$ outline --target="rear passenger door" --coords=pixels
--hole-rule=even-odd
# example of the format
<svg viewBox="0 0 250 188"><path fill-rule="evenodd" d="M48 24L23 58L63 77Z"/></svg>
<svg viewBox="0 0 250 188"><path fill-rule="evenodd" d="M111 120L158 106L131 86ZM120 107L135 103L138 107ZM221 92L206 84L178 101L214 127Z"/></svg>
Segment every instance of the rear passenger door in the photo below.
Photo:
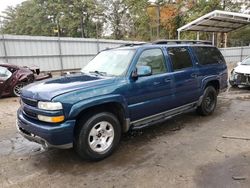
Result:
<svg viewBox="0 0 250 188"><path fill-rule="evenodd" d="M196 69L189 51L188 47L168 47L167 50L169 59L172 65L172 68L175 86L175 94L176 100L175 107L177 107L197 101L199 99L200 91L199 84L198 80L199 74L198 70Z"/></svg>

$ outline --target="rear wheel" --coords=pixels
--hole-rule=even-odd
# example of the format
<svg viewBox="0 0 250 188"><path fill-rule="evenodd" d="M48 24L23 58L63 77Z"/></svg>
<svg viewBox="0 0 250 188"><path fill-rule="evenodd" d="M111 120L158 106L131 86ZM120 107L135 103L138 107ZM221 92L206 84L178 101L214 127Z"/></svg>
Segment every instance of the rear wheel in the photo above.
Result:
<svg viewBox="0 0 250 188"><path fill-rule="evenodd" d="M214 87L213 86L209 86L205 89L203 99L201 104L197 109L197 113L201 115L205 116L209 115L213 113L216 107L217 101L217 93Z"/></svg>
<svg viewBox="0 0 250 188"><path fill-rule="evenodd" d="M78 132L76 136L74 146L76 151L82 158L92 160L101 160L111 155L118 145L121 137L121 127L119 122L117 118L112 114L108 112L103 112L94 115L86 120L85 118L80 119L79 123L76 125L79 126Z"/></svg>

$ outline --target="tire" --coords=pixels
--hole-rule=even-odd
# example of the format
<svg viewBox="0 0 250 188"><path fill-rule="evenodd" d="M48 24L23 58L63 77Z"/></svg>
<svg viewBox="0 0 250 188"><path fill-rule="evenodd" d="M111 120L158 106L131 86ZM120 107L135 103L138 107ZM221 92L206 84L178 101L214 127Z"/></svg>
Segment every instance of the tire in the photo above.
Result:
<svg viewBox="0 0 250 188"><path fill-rule="evenodd" d="M117 118L112 114L108 112L102 112L94 115L89 118L81 118L77 124L78 128L76 135L74 144L74 148L80 157L84 159L95 161L101 160L111 155L116 148L119 144L121 136L121 126Z"/></svg>
<svg viewBox="0 0 250 188"><path fill-rule="evenodd" d="M214 111L216 107L217 103L217 92L213 86L209 86L205 89L203 99L201 105L197 107L197 113L203 116L207 116L212 114Z"/></svg>
<svg viewBox="0 0 250 188"><path fill-rule="evenodd" d="M25 86L25 83L21 82L17 83L12 89L12 96L17 97L19 97L21 93L21 89Z"/></svg>
<svg viewBox="0 0 250 188"><path fill-rule="evenodd" d="M235 88L239 86L238 85L234 83L234 82L229 80L229 85L230 83L231 87Z"/></svg>

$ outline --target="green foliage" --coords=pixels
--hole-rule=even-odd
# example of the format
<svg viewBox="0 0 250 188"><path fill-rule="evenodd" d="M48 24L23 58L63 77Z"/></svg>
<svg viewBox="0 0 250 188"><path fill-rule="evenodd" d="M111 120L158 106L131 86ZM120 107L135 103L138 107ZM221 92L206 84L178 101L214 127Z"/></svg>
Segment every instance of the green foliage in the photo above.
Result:
<svg viewBox="0 0 250 188"><path fill-rule="evenodd" d="M222 9L220 0L199 0L199 3L195 3L190 10L186 13L187 15L185 22L189 22L194 20L201 16L206 14L214 10L220 10Z"/></svg>
<svg viewBox="0 0 250 188"><path fill-rule="evenodd" d="M249 36L250 30L250 26L249 26L242 28L242 29L231 32L228 37L229 39L229 46L246 46L250 44L250 34Z"/></svg>
<svg viewBox="0 0 250 188"><path fill-rule="evenodd" d="M96 31L98 28L98 34L102 33L103 20L100 18L94 22L94 19L102 11L101 7L96 1L92 0L78 1L80 0L56 0L58 1L50 0L27 0L20 5L14 8L13 7L9 7L5 10L5 14L4 18L2 31L3 33L25 35L35 35L54 36L58 35L58 31L60 36L77 37L96 37Z"/></svg>
<svg viewBox="0 0 250 188"><path fill-rule="evenodd" d="M17 8L9 7L5 10L6 17L5 15L3 23L4 24L3 29L4 33L21 35L25 34L26 35L38 35L42 33L43 33L43 35L51 36L53 25L48 18L45 11L41 10L40 7L33 1L26 1L21 4L23 5L21 5L16 7Z"/></svg>
<svg viewBox="0 0 250 188"><path fill-rule="evenodd" d="M65 37L89 37L93 38L97 37L120 39L149 41L156 38L156 32L158 23L148 11L150 4L149 0L60 0L27 0L16 7L10 7L6 8L1 31L8 34L29 35L58 36L57 35ZM242 5L239 1L217 0L156 0L155 3L160 9L160 38L166 38L173 39L177 37L176 29L189 22L205 14L214 10L239 11ZM228 34L230 39L230 45L235 45L244 40L246 44L250 42L249 27ZM190 32L186 32L181 36L184 38L195 39L195 33ZM201 39L209 39L209 34L201 33Z"/></svg>
<svg viewBox="0 0 250 188"><path fill-rule="evenodd" d="M128 34L128 38L138 40L150 40L150 34L149 32L150 28L149 21L149 17L147 12L148 2L147 0L139 0L141 1L135 0L125 0L126 5L127 4L129 12L131 22L130 26L130 30Z"/></svg>
<svg viewBox="0 0 250 188"><path fill-rule="evenodd" d="M147 40L149 39L149 35L146 29L149 27L148 16L146 10L148 4L147 0L139 0L141 1L135 0L107 0L103 2L106 11L104 12L107 23L112 32L112 34L113 38L118 39L130 39Z"/></svg>

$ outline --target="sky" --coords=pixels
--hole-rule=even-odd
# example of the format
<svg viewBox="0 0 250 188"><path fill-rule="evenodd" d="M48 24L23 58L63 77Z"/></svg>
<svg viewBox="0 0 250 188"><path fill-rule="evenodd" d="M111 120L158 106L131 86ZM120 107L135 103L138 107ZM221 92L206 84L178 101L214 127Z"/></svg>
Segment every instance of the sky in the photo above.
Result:
<svg viewBox="0 0 250 188"><path fill-rule="evenodd" d="M0 15L2 12L3 11L9 6L16 6L16 5L21 3L22 2L26 0L0 0Z"/></svg>

